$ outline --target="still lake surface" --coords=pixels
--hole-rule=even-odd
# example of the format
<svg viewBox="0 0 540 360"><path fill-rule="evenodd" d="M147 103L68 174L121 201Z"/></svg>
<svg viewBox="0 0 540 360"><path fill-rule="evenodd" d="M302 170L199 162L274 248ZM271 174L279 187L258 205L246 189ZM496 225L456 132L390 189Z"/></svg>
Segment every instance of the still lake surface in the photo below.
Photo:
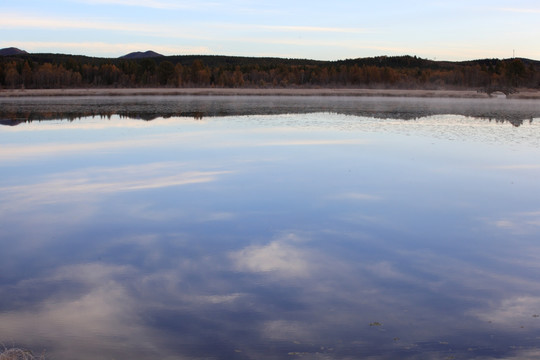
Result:
<svg viewBox="0 0 540 360"><path fill-rule="evenodd" d="M0 99L0 343L7 347L16 346L46 353L47 359L452 359L537 358L540 354L540 102L504 99L463 100L325 97L170 97Z"/></svg>

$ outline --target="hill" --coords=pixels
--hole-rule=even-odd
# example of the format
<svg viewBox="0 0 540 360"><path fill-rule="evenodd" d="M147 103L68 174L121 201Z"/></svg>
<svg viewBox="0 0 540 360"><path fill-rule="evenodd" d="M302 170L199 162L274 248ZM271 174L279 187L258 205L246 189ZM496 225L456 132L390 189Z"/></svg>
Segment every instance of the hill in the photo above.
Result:
<svg viewBox="0 0 540 360"><path fill-rule="evenodd" d="M155 52L150 50L149 50L145 52L133 52L120 57L118 58L123 59L137 59L150 58L154 58L163 57L164 55Z"/></svg>
<svg viewBox="0 0 540 360"><path fill-rule="evenodd" d="M11 48L6 48L0 49L0 56L12 56L28 54L26 51L13 47L9 47Z"/></svg>

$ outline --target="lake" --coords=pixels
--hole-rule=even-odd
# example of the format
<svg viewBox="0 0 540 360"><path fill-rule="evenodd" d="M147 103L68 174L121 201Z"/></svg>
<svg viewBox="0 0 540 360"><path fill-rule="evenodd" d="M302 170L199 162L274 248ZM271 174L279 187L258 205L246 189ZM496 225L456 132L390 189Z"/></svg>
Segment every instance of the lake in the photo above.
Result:
<svg viewBox="0 0 540 360"><path fill-rule="evenodd" d="M501 99L425 99L401 98L232 96L0 98L0 342L5 348L20 347L53 359L520 359L540 357L540 101Z"/></svg>

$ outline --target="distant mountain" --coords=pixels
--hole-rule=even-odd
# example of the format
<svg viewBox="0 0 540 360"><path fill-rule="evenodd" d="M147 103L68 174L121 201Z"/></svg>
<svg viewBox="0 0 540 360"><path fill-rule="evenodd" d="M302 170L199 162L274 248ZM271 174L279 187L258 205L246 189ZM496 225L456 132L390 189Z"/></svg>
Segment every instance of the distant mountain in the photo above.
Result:
<svg viewBox="0 0 540 360"><path fill-rule="evenodd" d="M19 55L28 54L27 52L14 47L9 47L11 48L6 48L0 49L0 56L10 56Z"/></svg>
<svg viewBox="0 0 540 360"><path fill-rule="evenodd" d="M163 57L164 55L148 50L150 51L142 52L133 52L120 57L120 58L125 59L133 59L148 58Z"/></svg>

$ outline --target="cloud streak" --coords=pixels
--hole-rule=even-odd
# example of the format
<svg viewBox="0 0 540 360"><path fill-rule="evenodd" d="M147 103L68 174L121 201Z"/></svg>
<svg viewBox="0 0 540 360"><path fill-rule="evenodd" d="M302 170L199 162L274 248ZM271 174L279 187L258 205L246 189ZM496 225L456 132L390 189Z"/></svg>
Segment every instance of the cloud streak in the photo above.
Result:
<svg viewBox="0 0 540 360"><path fill-rule="evenodd" d="M517 13L534 14L540 14L540 9L530 8L499 8L498 10L505 12Z"/></svg>
<svg viewBox="0 0 540 360"><path fill-rule="evenodd" d="M188 26L176 25L169 25L161 24L158 27L153 24L144 25L139 23L119 22L118 20L111 21L99 20L89 20L82 18L45 17L38 15L30 15L19 13L8 13L0 25L0 28L30 28L53 29L89 29L96 30L119 31L152 34L170 37L180 37L175 31L182 30L186 32L181 35L193 39L202 38L199 36L193 36L194 31L188 31ZM239 24L227 23L210 23L204 25L205 29L214 29L218 31L240 31L267 30L271 32L277 31L281 32L328 33L365 33L370 31L366 29L359 28L323 27L310 26L278 25Z"/></svg>
<svg viewBox="0 0 540 360"><path fill-rule="evenodd" d="M206 10L210 9L221 8L222 4L218 2L206 2L198 1L199 2L184 1L151 0L76 0L75 2L93 5L119 5L129 7L139 7L152 9L165 10Z"/></svg>
<svg viewBox="0 0 540 360"><path fill-rule="evenodd" d="M284 25L251 25L245 24L247 25L223 25L228 28L247 29L260 29L265 30L286 32L290 32L321 33L366 33L371 31L363 28L353 28L331 27L302 26Z"/></svg>
<svg viewBox="0 0 540 360"><path fill-rule="evenodd" d="M139 32L143 31L148 32L157 32L153 29L139 24L134 24L93 20L92 22L85 19L77 18L71 18L71 19L55 17L42 17L38 15L33 16L17 13L8 13L0 25L0 28L10 29L17 28L29 28L52 29L84 29L124 31L135 31Z"/></svg>
<svg viewBox="0 0 540 360"><path fill-rule="evenodd" d="M208 36L194 35L202 33L190 31L190 27L186 25L173 25L148 23L142 23L122 22L115 19L107 20L88 20L84 18L72 17L68 18L62 17L45 17L38 15L29 15L14 12L5 14L5 18L0 25L0 29L32 29L55 30L63 30L65 29L102 31L126 33L155 36L162 38L204 40L210 40L214 37ZM47 43L65 43L63 42L44 42Z"/></svg>

